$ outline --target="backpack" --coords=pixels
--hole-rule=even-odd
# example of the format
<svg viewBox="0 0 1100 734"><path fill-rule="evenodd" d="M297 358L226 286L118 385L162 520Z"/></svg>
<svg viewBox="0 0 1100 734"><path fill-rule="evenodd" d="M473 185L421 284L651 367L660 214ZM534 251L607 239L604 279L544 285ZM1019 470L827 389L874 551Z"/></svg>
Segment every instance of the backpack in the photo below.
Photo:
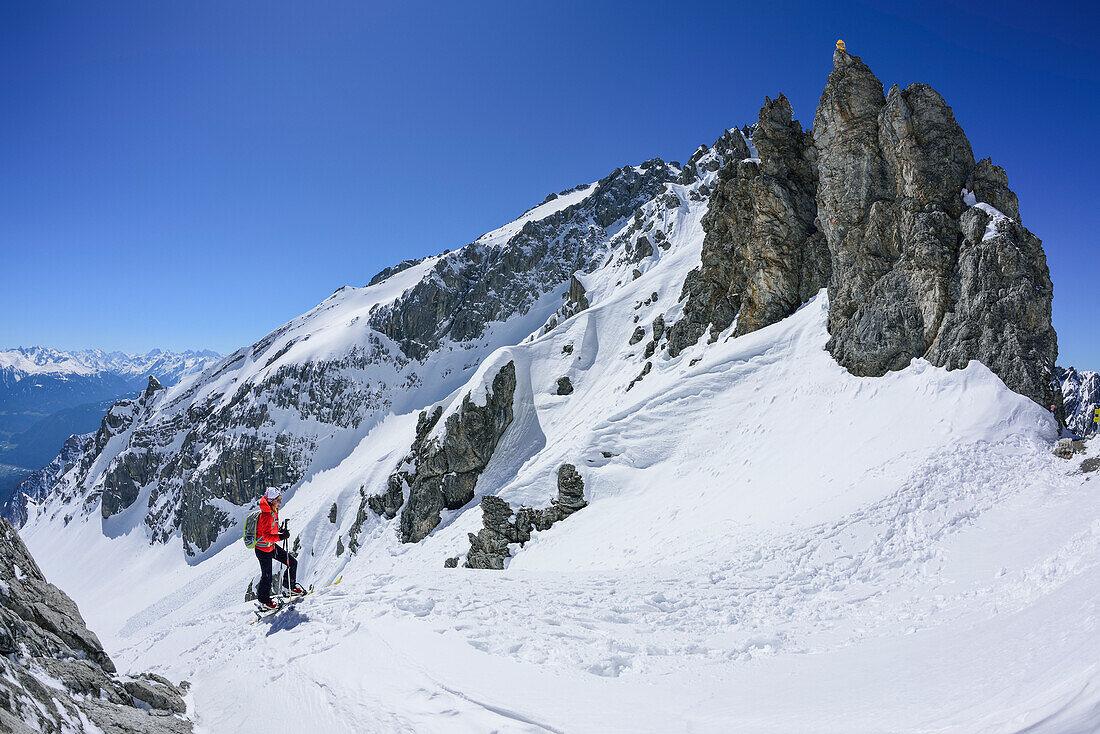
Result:
<svg viewBox="0 0 1100 734"><path fill-rule="evenodd" d="M254 549L258 540L257 531L258 519L261 513L261 509L255 509L246 516L244 524L243 541L248 549Z"/></svg>

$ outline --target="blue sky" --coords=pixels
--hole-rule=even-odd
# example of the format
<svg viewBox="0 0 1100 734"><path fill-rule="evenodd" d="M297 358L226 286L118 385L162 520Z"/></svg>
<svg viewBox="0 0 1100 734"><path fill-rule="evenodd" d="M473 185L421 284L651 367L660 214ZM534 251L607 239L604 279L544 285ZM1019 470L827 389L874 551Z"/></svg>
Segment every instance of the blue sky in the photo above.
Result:
<svg viewBox="0 0 1100 734"><path fill-rule="evenodd" d="M764 96L786 93L807 128L829 69L834 41L841 36L886 84L925 81L944 94L976 151L1004 167L1020 199L1023 222L1044 241L1055 287L1055 319L1062 363L1100 369L1095 313L1100 302L1100 261L1094 216L1100 155L1100 69L1095 10L1020 3L680 3L654 2L308 3L265 0L254 2L4 2L0 15L0 347L36 344L133 350L203 348L231 351L308 309L344 284L361 285L387 264L463 245L556 191L603 177L614 167L655 157L681 160L731 126L753 122Z"/></svg>

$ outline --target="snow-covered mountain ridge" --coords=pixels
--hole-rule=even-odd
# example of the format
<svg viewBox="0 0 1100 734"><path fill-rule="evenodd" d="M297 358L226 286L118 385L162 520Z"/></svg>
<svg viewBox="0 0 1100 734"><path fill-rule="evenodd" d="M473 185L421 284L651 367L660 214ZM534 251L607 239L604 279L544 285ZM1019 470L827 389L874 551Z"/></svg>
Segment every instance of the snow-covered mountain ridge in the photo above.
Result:
<svg viewBox="0 0 1100 734"><path fill-rule="evenodd" d="M101 372L111 372L119 375L144 377L151 374L182 377L220 356L211 350L194 351L190 350L176 353L155 349L143 354L131 354L118 351L88 350L66 351L46 347L37 346L14 348L0 352L0 369L16 381L28 375L50 374L55 375L91 375Z"/></svg>
<svg viewBox="0 0 1100 734"><path fill-rule="evenodd" d="M211 351L174 353L155 350L143 355L135 355L97 350L63 351L45 347L20 348L0 351L0 409L6 412L30 411L41 414L105 399L113 399L129 391L143 388L147 377L152 375L169 385L196 374L220 357Z"/></svg>
<svg viewBox="0 0 1100 734"><path fill-rule="evenodd" d="M638 207L662 193L682 172L658 160L616 170L600 181L551 200L525 213L518 222L487 234L465 247L403 267L367 288L344 287L313 310L220 361L195 379L133 404L100 429L92 450L57 482L57 495L71 501L83 497L85 509L99 509L107 534L142 523L156 543L181 533L188 555L199 559L239 521L244 508L269 484L292 486L303 478L319 456L322 464L347 451L347 443L390 413L418 409L443 398L466 382L483 357L502 345L516 343L541 325L558 308L573 273L594 267Z"/></svg>
<svg viewBox="0 0 1100 734"><path fill-rule="evenodd" d="M154 350L144 354L130 354L97 350L64 351L45 347L20 347L0 352L0 408L6 411L31 410L41 413L122 394L128 388L140 389L148 376L153 375L164 384L170 385L200 372L221 356L209 350L176 353Z"/></svg>
<svg viewBox="0 0 1100 734"><path fill-rule="evenodd" d="M470 731L1089 731L1100 710L1095 602L1100 584L1100 515L1088 472L1049 453L1058 428L1042 399L1056 353L1049 316L1051 290L1039 241L1023 228L1001 170L974 158L943 100L922 85L886 94L861 61L838 55L822 101L829 121L805 133L784 98L766 101L755 127L728 131L681 166L650 161L555 197L461 249L393 267L362 288L342 288L319 306L183 384L116 405L84 454L30 513L22 532L46 572L77 599L121 666L191 680L199 729L239 731L262 709L297 730ZM244 626L256 562L236 541L240 517L268 484L282 484L301 573L321 590L266 625ZM560 505L566 487L577 509L551 525L537 512ZM90 552L105 571L94 578L68 560ZM847 164L867 179L838 190L835 174Z"/></svg>
<svg viewBox="0 0 1100 734"><path fill-rule="evenodd" d="M1063 400L1066 427L1082 436L1095 435L1099 427L1094 419L1096 409L1100 408L1100 374L1095 371L1079 370L1073 367L1063 369L1059 368L1057 374Z"/></svg>

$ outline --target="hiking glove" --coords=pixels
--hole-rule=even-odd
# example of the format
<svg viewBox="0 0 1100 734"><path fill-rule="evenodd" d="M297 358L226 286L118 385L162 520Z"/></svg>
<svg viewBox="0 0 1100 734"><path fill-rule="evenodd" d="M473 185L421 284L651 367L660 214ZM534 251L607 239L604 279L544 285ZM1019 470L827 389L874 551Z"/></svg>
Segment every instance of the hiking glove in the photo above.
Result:
<svg viewBox="0 0 1100 734"><path fill-rule="evenodd" d="M282 529L279 533L280 540L287 540L290 536L290 532L286 529Z"/></svg>

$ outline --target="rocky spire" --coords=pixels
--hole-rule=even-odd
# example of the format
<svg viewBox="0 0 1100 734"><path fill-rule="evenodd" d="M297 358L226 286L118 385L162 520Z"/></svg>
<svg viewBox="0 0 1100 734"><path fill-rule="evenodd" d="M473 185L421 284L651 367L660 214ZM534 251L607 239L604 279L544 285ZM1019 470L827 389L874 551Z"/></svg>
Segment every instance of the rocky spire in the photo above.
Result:
<svg viewBox="0 0 1100 734"><path fill-rule="evenodd" d="M1020 225L1018 202L1003 170L986 158L976 164L969 142L941 95L924 83L888 91L863 62L838 46L811 133L803 133L785 98L767 99L751 137L760 158L732 159L722 171L703 223L705 235L700 267L685 279L683 317L669 329L669 353L674 356L710 329L712 339L736 321L734 335L749 333L786 317L827 282L830 300L828 349L841 364L856 375L875 376L906 367L916 356L949 368L964 368L971 359L981 361L1015 390L1046 406L1058 402L1050 386L1058 346L1051 322L1052 287L1040 241Z"/></svg>
<svg viewBox="0 0 1100 734"><path fill-rule="evenodd" d="M912 84L903 91L894 86L884 98L881 84L859 58L838 49L815 119L813 135L817 154L819 223L827 238L832 268L828 350L854 374L875 376L904 367L916 356L941 366L961 368L974 358L989 367L1013 389L1045 405L1051 405L1050 381L1057 352L1056 337L1051 322L1052 285L1040 241L1018 223L1018 205L1002 170L985 161L976 165L970 144L942 97L926 84ZM978 188L993 201L963 200L968 187Z"/></svg>
<svg viewBox="0 0 1100 734"><path fill-rule="evenodd" d="M789 101L782 94L774 100L766 98L751 139L760 157L732 157L722 170L703 223L705 234L700 268L689 275L680 298L687 298L683 317L669 331L669 350L673 356L698 340L710 326L712 340L736 320L735 335L749 333L788 316L827 283L829 263L823 238L816 228L816 178L811 137L794 118Z"/></svg>

